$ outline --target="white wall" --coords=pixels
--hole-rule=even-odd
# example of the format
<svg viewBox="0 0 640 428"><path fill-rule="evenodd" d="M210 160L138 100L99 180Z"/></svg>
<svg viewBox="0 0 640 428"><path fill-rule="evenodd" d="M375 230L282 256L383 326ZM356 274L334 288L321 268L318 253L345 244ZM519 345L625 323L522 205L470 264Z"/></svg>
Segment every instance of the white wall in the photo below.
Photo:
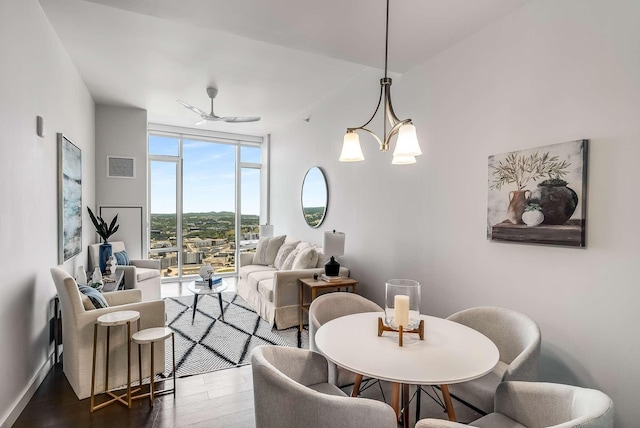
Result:
<svg viewBox="0 0 640 428"><path fill-rule="evenodd" d="M0 256L2 271L2 297L0 301L0 364L2 368L2 386L0 390L0 426L11 426L48 369L54 344L50 341L49 320L53 313L52 299L56 293L49 271L58 261L57 204L57 132L64 132L82 151L83 173L83 205L94 204L94 104L87 90L37 2L33 0L3 0L0 4L0 153ZM83 253L64 264L64 268L71 272L86 259L86 245ZM36 136L36 115L44 116L46 123L46 138ZM83 230L83 245L94 237L91 229L86 226ZM89 216L85 213L83 224L89 224Z"/></svg>
<svg viewBox="0 0 640 428"><path fill-rule="evenodd" d="M637 24L640 2L633 0L539 0L531 3L394 81L394 106L399 116L414 118L424 154L414 166L390 166L391 155L380 153L367 135L361 137L366 160L352 165L337 162L344 128L362 124L375 106L380 72L373 70L312 111L310 123L296 122L272 136L272 189L271 220L277 232L321 243L321 230L335 229L346 232L346 255L340 259L362 283L360 292L382 304L385 278L409 277L423 282L423 312L443 317L464 308L481 305L505 306L526 313L539 323L543 336L540 379L598 388L610 394L616 405L616 427L635 427L640 416L637 398L640 311L636 310L640 294L637 282L640 272L640 224L637 220L640 146L640 28ZM489 155L579 139L590 139L586 249L497 243L486 241L487 159ZM300 187L305 171L314 164L327 170L330 199L328 215L320 230L308 229L300 212ZM378 132L383 118L376 118Z"/></svg>
<svg viewBox="0 0 640 428"><path fill-rule="evenodd" d="M143 207L142 241L144 248L141 255L137 253L136 249L131 248L132 258L146 258L148 242L146 222L147 216L147 171L148 167L147 156L147 111L143 109L127 107L110 106L97 104L96 109L96 197L95 208L96 212L102 206ZM107 156L126 157L131 157L135 159L135 178L121 178L107 177ZM140 236L127 237L117 233L112 239L125 241L125 245L133 243L139 248ZM120 222L130 217L123 212L118 221L123 231L138 228L137 223L128 228ZM110 217L104 221L111 221Z"/></svg>

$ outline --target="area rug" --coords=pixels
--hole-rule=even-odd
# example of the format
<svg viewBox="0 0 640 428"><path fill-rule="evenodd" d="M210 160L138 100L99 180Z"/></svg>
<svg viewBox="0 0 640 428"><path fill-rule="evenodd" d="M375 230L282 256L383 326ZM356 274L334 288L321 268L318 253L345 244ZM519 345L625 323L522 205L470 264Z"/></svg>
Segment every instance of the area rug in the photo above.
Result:
<svg viewBox="0 0 640 428"><path fill-rule="evenodd" d="M223 293L224 322L220 317L220 308L217 295L203 295L199 297L194 323L192 322L194 296L184 296L172 298L165 298L165 308L168 326L174 331L176 359L176 377L184 377L249 364L252 349L260 345L275 345L308 348L308 333L306 329L299 335L297 326L283 330L272 329L269 324L258 316L241 297L234 293ZM171 373L171 341L167 339L166 344L166 374Z"/></svg>

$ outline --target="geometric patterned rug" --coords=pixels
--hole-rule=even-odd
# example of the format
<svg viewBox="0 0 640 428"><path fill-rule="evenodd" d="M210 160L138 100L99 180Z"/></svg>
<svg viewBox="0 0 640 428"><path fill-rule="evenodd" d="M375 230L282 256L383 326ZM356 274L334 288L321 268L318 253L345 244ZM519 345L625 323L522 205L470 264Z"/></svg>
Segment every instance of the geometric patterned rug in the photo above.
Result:
<svg viewBox="0 0 640 428"><path fill-rule="evenodd" d="M199 297L195 320L192 326L192 313L193 296L185 296L165 298L165 308L169 327L174 331L176 359L176 377L188 376L250 364L251 349L257 346L266 344L293 347L308 348L308 332L306 328L300 336L296 326L283 330L272 329L269 324L257 315L240 296L233 292L223 293L224 321L220 319L220 308L217 295L203 295ZM171 340L165 340L166 369L165 375L170 375L172 369L171 352Z"/></svg>

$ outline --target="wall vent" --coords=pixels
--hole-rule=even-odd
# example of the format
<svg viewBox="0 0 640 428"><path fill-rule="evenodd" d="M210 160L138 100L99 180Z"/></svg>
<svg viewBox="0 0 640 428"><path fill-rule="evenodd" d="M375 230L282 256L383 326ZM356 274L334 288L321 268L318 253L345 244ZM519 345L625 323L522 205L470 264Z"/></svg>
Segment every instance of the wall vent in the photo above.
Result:
<svg viewBox="0 0 640 428"><path fill-rule="evenodd" d="M135 158L131 157L107 156L107 177L112 178L135 178Z"/></svg>

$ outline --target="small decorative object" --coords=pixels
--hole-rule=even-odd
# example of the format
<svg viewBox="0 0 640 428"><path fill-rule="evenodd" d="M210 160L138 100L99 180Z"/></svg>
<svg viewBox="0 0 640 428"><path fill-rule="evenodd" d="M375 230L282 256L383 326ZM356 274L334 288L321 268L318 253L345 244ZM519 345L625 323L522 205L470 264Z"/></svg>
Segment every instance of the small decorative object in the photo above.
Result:
<svg viewBox="0 0 640 428"><path fill-rule="evenodd" d="M316 273L315 272L313 276L314 280L318 280L318 274Z"/></svg>
<svg viewBox="0 0 640 428"><path fill-rule="evenodd" d="M109 256L106 262L105 271L106 274L109 275L114 272L115 272L115 266L117 263L114 256Z"/></svg>
<svg viewBox="0 0 640 428"><path fill-rule="evenodd" d="M531 203L526 206L522 215L522 219L525 224L530 227L537 226L542 223L545 217L543 213L539 204Z"/></svg>
<svg viewBox="0 0 640 428"><path fill-rule="evenodd" d="M215 273L215 269L209 264L203 264L199 270L199 274L202 278L203 281L208 283L210 278L212 278Z"/></svg>
<svg viewBox="0 0 640 428"><path fill-rule="evenodd" d="M83 266L78 266L77 270L76 271L76 282L79 284L87 285L87 276Z"/></svg>
<svg viewBox="0 0 640 428"><path fill-rule="evenodd" d="M399 331L399 346L403 346L403 333L418 333L421 340L424 340L424 321L420 319L421 286L418 281L406 279L394 279L386 281L385 318L384 324L381 317L378 321L378 336L381 336L383 331Z"/></svg>
<svg viewBox="0 0 640 428"><path fill-rule="evenodd" d="M93 288L100 290L103 288L103 280L101 272L99 267L96 267L92 275L91 281L89 285Z"/></svg>
<svg viewBox="0 0 640 428"><path fill-rule="evenodd" d="M567 142L489 156L488 167L487 237L492 240L539 244L584 247L586 234L586 211L588 140L577 140ZM536 222L542 214L542 223ZM543 223L544 227L532 227ZM531 208L534 204L537 208Z"/></svg>
<svg viewBox="0 0 640 428"><path fill-rule="evenodd" d="M110 224L109 224L101 217L96 217L89 207L87 207L91 220L98 234L104 241L99 248L99 264L102 272L106 272L106 263L108 258L113 255L111 245L108 241L109 237L116 233L119 228L117 224L118 214L115 215Z"/></svg>

